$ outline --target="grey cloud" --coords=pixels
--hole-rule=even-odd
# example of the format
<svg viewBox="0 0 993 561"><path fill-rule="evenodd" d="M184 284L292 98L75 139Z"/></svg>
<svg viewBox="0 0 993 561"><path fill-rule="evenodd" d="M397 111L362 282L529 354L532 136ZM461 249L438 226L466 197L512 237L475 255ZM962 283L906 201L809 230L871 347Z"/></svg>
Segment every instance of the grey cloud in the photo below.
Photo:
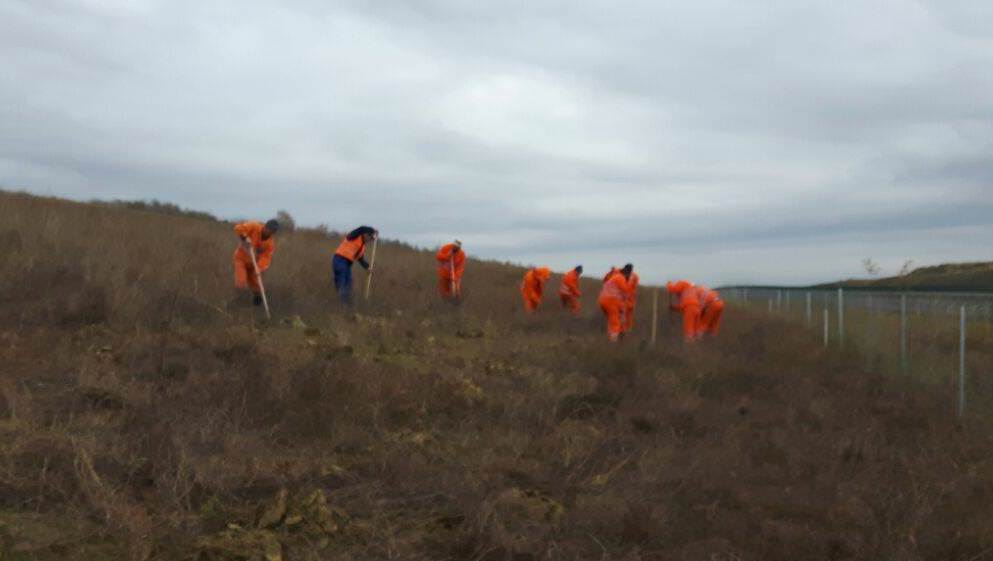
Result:
<svg viewBox="0 0 993 561"><path fill-rule="evenodd" d="M10 0L0 10L0 185L80 198L159 198L229 217L266 214L284 207L304 222L341 228L372 221L394 236L430 246L457 233L478 255L567 265L588 256L593 267L636 256L644 271L663 278L671 267L709 282L808 282L858 274L858 256L950 260L993 227L988 191L993 174L993 9L972 1L872 1L846 5L810 0L785 3L697 2L531 2L477 3L449 0L417 2L223 1Z"/></svg>

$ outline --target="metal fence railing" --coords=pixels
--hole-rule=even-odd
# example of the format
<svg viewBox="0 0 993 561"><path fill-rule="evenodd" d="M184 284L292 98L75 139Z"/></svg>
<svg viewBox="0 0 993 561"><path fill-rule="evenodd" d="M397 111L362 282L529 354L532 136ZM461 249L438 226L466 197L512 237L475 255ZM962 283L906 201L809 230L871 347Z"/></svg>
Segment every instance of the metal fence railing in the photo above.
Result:
<svg viewBox="0 0 993 561"><path fill-rule="evenodd" d="M993 292L943 292L842 289L804 289L780 287L726 287L721 290L725 300L780 315L817 330L825 345L858 349L870 368L903 375L917 383L926 384L953 394L959 416L965 413L967 400L981 410L993 411Z"/></svg>

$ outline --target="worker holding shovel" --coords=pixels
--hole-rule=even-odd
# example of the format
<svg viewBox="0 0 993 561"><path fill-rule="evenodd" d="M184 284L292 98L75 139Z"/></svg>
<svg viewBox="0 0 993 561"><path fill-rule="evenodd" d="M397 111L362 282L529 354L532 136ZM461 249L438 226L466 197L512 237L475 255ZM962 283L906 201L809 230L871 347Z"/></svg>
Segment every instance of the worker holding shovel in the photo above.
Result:
<svg viewBox="0 0 993 561"><path fill-rule="evenodd" d="M598 300L599 305L605 316L608 340L613 343L617 343L624 332L625 320L627 309L627 300L630 294L629 281L633 268L630 264L621 269L612 268L602 287Z"/></svg>
<svg viewBox="0 0 993 561"><path fill-rule="evenodd" d="M351 306L353 302L352 295L353 287L352 266L356 261L371 275L373 271L373 265L366 261L364 257L366 249L371 241L375 246L378 236L378 231L369 226L360 226L347 234L339 245L332 260L334 285L342 303L347 306ZM367 298L370 287L367 282Z"/></svg>
<svg viewBox="0 0 993 561"><path fill-rule="evenodd" d="M634 315L637 303L638 286L640 282L640 278L637 273L633 271L633 264L627 264L624 269L631 271L628 277L628 295L625 302L624 323L622 331L626 333L632 331L634 327Z"/></svg>
<svg viewBox="0 0 993 561"><path fill-rule="evenodd" d="M551 276L551 270L547 267L531 268L527 271L520 286L525 311L530 314L535 312L538 308L542 299L544 286Z"/></svg>
<svg viewBox="0 0 993 561"><path fill-rule="evenodd" d="M253 305L260 306L265 305L268 313L268 306L261 278L261 273L266 271L270 266L276 246L273 238L279 229L279 223L275 220L270 220L264 224L257 222L244 222L236 225L233 229L241 241L233 256L235 281L236 288L243 289L248 288L253 292Z"/></svg>
<svg viewBox="0 0 993 561"><path fill-rule="evenodd" d="M574 315L578 316L581 311L581 293L579 284L579 280L583 272L583 266L579 265L564 275L561 282L559 292L561 302L563 307L571 311Z"/></svg>
<svg viewBox="0 0 993 561"><path fill-rule="evenodd" d="M457 304L462 300L461 281L465 267L466 259L466 254L462 249L462 242L456 239L453 243L447 244L440 248L436 255L439 293L444 300Z"/></svg>
<svg viewBox="0 0 993 561"><path fill-rule="evenodd" d="M670 309L682 313L684 337L686 342L695 342L699 337L699 325L701 313L701 307L699 297L699 291L693 283L685 280L680 280L675 282L668 282L666 286L670 297Z"/></svg>

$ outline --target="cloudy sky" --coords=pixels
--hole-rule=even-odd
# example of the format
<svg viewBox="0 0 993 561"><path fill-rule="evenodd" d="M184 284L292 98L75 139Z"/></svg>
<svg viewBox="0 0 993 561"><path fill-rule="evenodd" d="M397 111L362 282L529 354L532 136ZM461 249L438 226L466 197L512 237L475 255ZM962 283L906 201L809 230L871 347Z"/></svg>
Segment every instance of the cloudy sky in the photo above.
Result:
<svg viewBox="0 0 993 561"><path fill-rule="evenodd" d="M343 228L369 222L391 237L430 247L459 236L473 255L564 268L583 262L591 272L632 260L650 281L683 276L709 283L804 283L860 274L862 258L873 257L891 274L908 258L920 264L993 258L993 2L974 0L601 1L329 0L1 0L0 13L0 186L74 198L156 198L227 217L267 217L284 208L302 223Z"/></svg>

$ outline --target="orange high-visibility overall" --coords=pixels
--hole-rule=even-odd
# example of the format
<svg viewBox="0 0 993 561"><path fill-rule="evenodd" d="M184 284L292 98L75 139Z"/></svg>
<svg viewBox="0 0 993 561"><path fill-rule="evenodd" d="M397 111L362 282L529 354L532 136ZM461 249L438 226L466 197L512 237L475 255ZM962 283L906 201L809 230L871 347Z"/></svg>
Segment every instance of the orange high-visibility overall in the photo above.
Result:
<svg viewBox="0 0 993 561"><path fill-rule="evenodd" d="M540 303L542 296L545 282L550 278L551 272L549 268L545 267L531 269L527 272L520 287L525 310L530 313L536 311Z"/></svg>
<svg viewBox="0 0 993 561"><path fill-rule="evenodd" d="M698 298L701 304L702 308L700 321L698 327L698 337L707 334L714 336L719 334L724 308L724 303L717 291L701 286L699 289Z"/></svg>
<svg viewBox="0 0 993 561"><path fill-rule="evenodd" d="M634 325L634 314L637 301L637 290L640 280L639 276L633 271L628 279L628 297L626 301L625 318L625 322L623 328L625 332L633 330Z"/></svg>
<svg viewBox="0 0 993 561"><path fill-rule="evenodd" d="M570 310L573 314L578 315L581 310L581 292L579 286L579 274L575 269L566 273L563 277L559 291L562 306Z"/></svg>
<svg viewBox="0 0 993 561"><path fill-rule="evenodd" d="M275 249L275 240L271 237L266 240L261 239L264 224L258 222L245 222L234 226L234 232L241 238L248 238L255 251L257 265L260 273L265 271L269 268ZM233 256L235 286L240 289L249 288L256 294L261 291L259 280L254 270L250 255L240 243Z"/></svg>
<svg viewBox="0 0 993 561"><path fill-rule="evenodd" d="M671 297L672 301L671 308L682 312L684 337L686 341L693 341L697 338L701 307L694 284L684 280L673 283L671 282L667 284L667 290Z"/></svg>
<svg viewBox="0 0 993 561"><path fill-rule="evenodd" d="M451 243L440 248L436 255L439 293L445 299L461 297L461 281L465 267L466 255L457 244Z"/></svg>
<svg viewBox="0 0 993 561"><path fill-rule="evenodd" d="M626 302L630 290L628 285L628 281L620 271L615 271L604 284L599 295L598 302L606 317L608 338L612 342L617 342L623 329L625 318Z"/></svg>

